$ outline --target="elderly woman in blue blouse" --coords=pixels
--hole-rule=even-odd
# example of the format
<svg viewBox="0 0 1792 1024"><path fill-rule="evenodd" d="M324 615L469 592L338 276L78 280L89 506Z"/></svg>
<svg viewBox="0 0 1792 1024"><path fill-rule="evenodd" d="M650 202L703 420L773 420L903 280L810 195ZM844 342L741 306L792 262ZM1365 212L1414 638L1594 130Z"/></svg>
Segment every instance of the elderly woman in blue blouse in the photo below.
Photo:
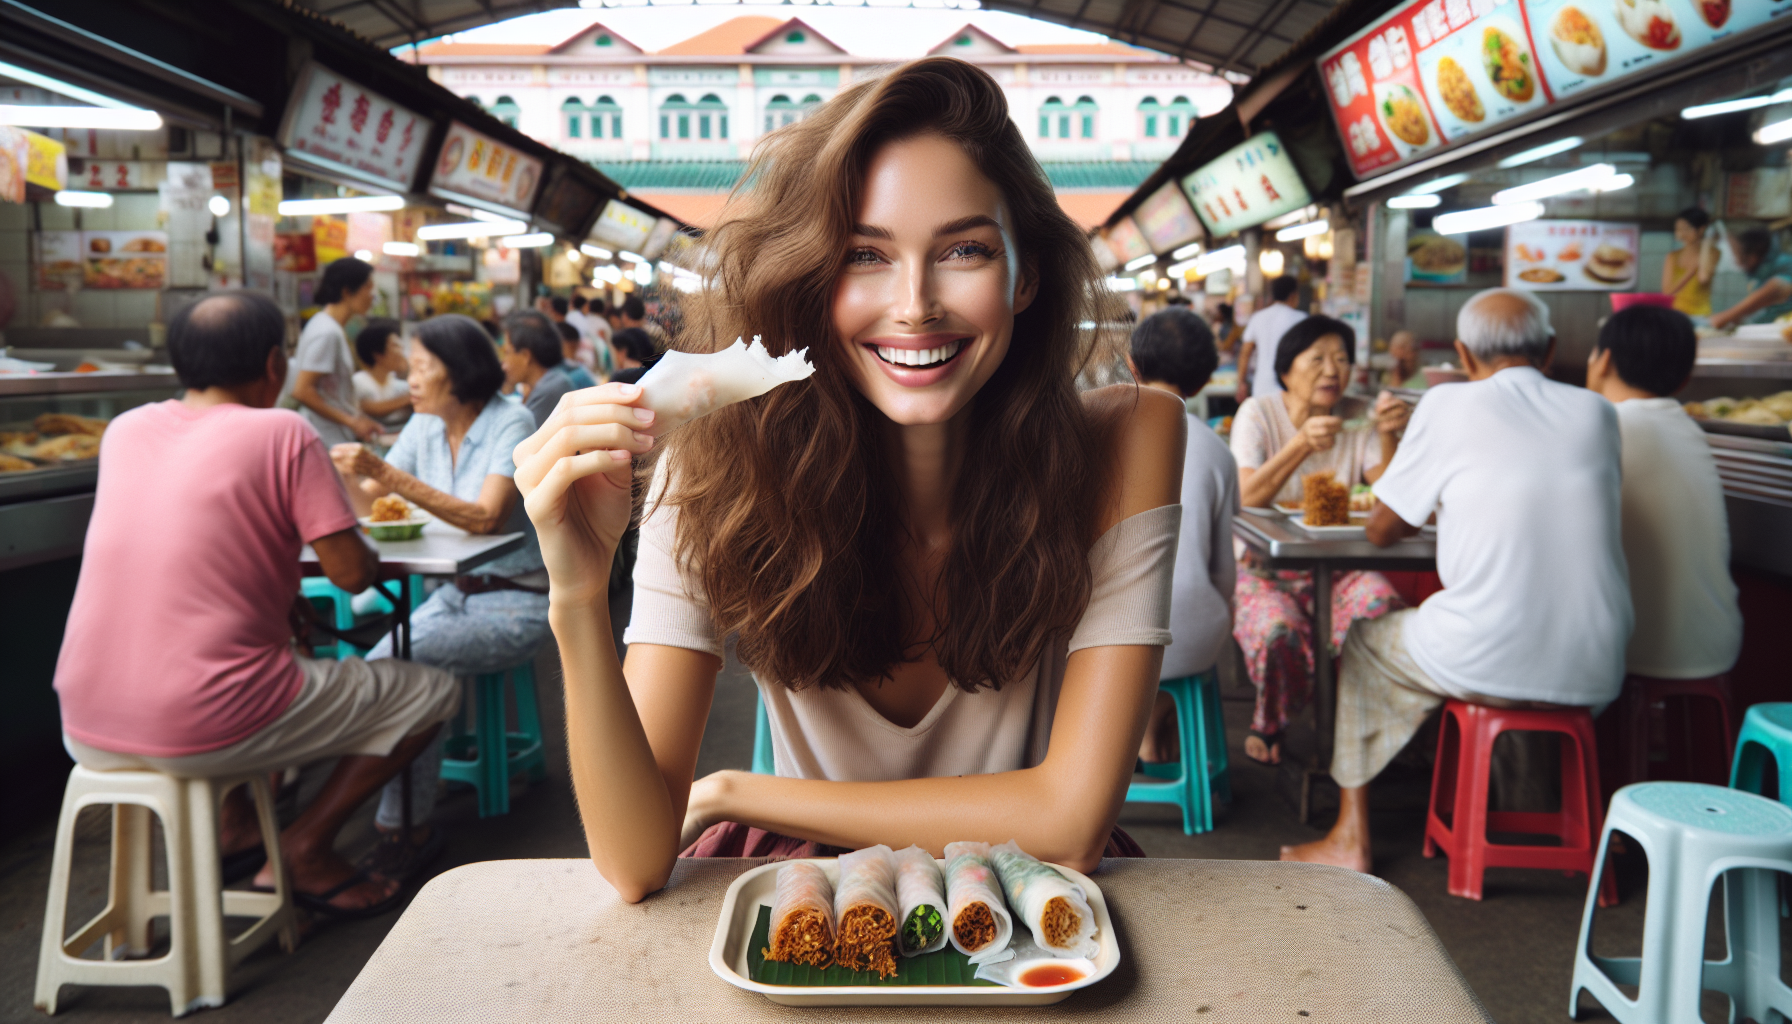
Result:
<svg viewBox="0 0 1792 1024"><path fill-rule="evenodd" d="M444 522L475 534L525 532L525 547L438 588L411 616L413 660L467 676L498 671L530 659L548 632L546 577L535 533L513 481L513 448L536 429L528 410L496 396L506 377L491 339L475 320L459 315L443 315L424 322L409 345L411 399L415 413L384 460L361 444L339 444L330 453L360 514L367 515L374 498L395 493ZM389 637L368 654L369 660L392 656Z"/></svg>

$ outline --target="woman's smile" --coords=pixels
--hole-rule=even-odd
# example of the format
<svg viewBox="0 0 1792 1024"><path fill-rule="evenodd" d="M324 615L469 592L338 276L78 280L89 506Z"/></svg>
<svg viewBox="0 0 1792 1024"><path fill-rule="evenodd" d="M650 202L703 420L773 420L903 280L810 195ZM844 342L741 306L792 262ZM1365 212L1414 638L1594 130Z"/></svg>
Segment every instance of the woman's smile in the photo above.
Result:
<svg viewBox="0 0 1792 1024"><path fill-rule="evenodd" d="M861 348L872 355L879 367L892 382L905 387L925 387L936 383L951 375L965 359L959 358L972 347L973 336L934 333L922 335L892 336L867 339L861 343Z"/></svg>

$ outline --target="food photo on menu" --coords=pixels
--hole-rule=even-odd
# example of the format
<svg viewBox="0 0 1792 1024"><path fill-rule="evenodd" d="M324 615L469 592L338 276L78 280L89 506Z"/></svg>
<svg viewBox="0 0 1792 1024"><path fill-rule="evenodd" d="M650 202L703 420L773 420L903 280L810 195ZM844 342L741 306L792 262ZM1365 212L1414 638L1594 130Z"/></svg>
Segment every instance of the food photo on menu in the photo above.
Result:
<svg viewBox="0 0 1792 1024"><path fill-rule="evenodd" d="M1505 264L1506 286L1540 290L1589 290L1622 291L1632 288L1636 282L1640 231L1639 225L1567 220L1539 220L1511 226L1506 229Z"/></svg>

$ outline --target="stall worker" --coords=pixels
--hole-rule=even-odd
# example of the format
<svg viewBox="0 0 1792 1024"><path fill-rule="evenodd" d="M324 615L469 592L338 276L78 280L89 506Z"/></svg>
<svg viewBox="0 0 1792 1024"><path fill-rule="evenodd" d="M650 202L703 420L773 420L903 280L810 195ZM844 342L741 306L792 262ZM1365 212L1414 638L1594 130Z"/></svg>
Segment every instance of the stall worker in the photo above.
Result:
<svg viewBox="0 0 1792 1024"><path fill-rule="evenodd" d="M1299 285L1296 277L1285 275L1274 279L1271 286L1272 302L1250 316L1242 332L1238 363L1239 368L1238 399L1241 403L1249 397L1273 395L1281 389L1277 374L1278 345L1284 334L1308 315L1297 308Z"/></svg>
<svg viewBox="0 0 1792 1024"><path fill-rule="evenodd" d="M1397 455L1375 485L1376 503L1367 531L1370 541L1385 547L1416 533L1434 513L1437 517L1437 564L1444 588L1418 607L1353 625L1341 657L1332 775L1342 790L1338 820L1324 840L1282 848L1281 859L1326 863L1368 872L1372 866L1367 787L1447 698L1506 708L1602 707L1618 695L1633 618L1620 530L1620 434L1613 406L1588 390L1550 381L1543 373L1555 349L1546 306L1522 289L1493 289L1473 296L1459 313L1455 348L1470 382L1436 386L1419 405Z"/></svg>
<svg viewBox="0 0 1792 1024"><path fill-rule="evenodd" d="M1063 212L994 80L973 63L935 56L858 83L760 143L752 176L707 244L718 287L685 296L688 340L762 336L775 355L806 349L815 375L684 424L663 436L642 530L625 667L612 636L606 582L617 542L629 524L637 458L656 446L639 386L610 383L573 394L518 451L518 477L548 556L553 623L565 673L570 764L592 860L625 901L638 901L667 882L678 856L800 855L884 843L939 851L951 840L1011 840L1043 859L1091 870L1104 855L1140 852L1116 825L1158 684L1168 625L1186 415L1173 396L1131 384L1079 393L1074 382L1092 338L1077 325L1119 317L1082 230ZM699 745L729 637L768 709L776 775L724 772L694 780Z"/></svg>
<svg viewBox="0 0 1792 1024"><path fill-rule="evenodd" d="M576 385L570 376L559 331L544 317L532 310L510 314L504 325L504 341L498 355L505 371L505 388L521 387L525 393L524 404L540 427L565 393L575 390Z"/></svg>
<svg viewBox="0 0 1792 1024"><path fill-rule="evenodd" d="M1181 491L1182 522L1171 591L1170 625L1174 640L1165 650L1159 681L1177 679L1205 672L1216 664L1230 637L1236 568L1231 535L1232 521L1239 509L1237 468L1225 442L1200 418L1189 412ZM1212 330L1186 303L1149 316L1133 330L1127 364L1136 382L1188 400L1202 391L1219 362ZM1154 763L1177 761L1180 756L1174 702L1160 690L1140 753L1141 760Z"/></svg>
<svg viewBox="0 0 1792 1024"><path fill-rule="evenodd" d="M1713 328L1727 328L1743 322L1769 323L1792 311L1792 257L1776 246L1769 230L1756 227L1730 235L1733 254L1747 276L1750 293L1729 309L1712 315L1708 321Z"/></svg>
<svg viewBox="0 0 1792 1024"><path fill-rule="evenodd" d="M1372 415L1349 427L1343 417L1361 413L1361 402L1342 396L1354 358L1355 333L1349 325L1328 317L1304 317L1278 340L1276 390L1246 400L1234 418L1230 441L1245 507L1301 504L1303 476L1328 470L1347 487L1376 481L1397 449L1410 407L1385 392L1378 396ZM1285 723L1310 699L1314 664L1313 583L1311 572L1264 569L1248 551L1238 567L1233 634L1244 653L1248 675L1258 691L1251 729L1244 744L1247 756L1264 764L1279 764ZM1353 569L1333 575L1330 637L1325 641L1338 647L1355 619L1374 619L1403 606L1397 591L1381 573Z"/></svg>
<svg viewBox="0 0 1792 1024"><path fill-rule="evenodd" d="M323 308L310 319L301 331L292 363L293 375L291 394L302 408L303 418L313 426L326 446L370 438L380 432L380 425L360 409L352 380L357 368L344 330L349 320L366 314L375 299L372 265L350 256L326 265L314 298Z"/></svg>
<svg viewBox="0 0 1792 1024"><path fill-rule="evenodd" d="M1624 657L1627 674L1660 679L1703 679L1727 673L1739 656L1743 625L1736 586L1731 575L1727 513L1715 459L1704 433L1672 396L1690 380L1698 346L1693 326L1686 314L1658 307L1634 306L1614 314L1601 329L1597 346L1588 362L1588 387L1615 403L1622 442L1622 537L1635 622Z"/></svg>
<svg viewBox="0 0 1792 1024"><path fill-rule="evenodd" d="M450 673L410 662L315 659L295 653L290 616L299 588L300 548L309 542L330 581L352 593L372 584L379 567L317 434L292 412L273 408L286 375L284 316L271 299L245 290L207 297L174 313L166 346L185 395L127 411L111 422L102 445L98 488L56 676L66 745L77 762L94 771L151 770L192 777L262 774L339 757L322 791L282 833L279 844L299 904L316 913L350 919L383 913L400 900L399 880L357 870L333 850L338 832L352 813L423 751L458 706L459 688ZM223 802L222 853L252 855L261 838L247 790L238 788ZM377 820L399 826L398 786L389 786ZM413 817L427 818L434 788L414 792ZM264 865L257 883L272 886L272 872Z"/></svg>
<svg viewBox="0 0 1792 1024"><path fill-rule="evenodd" d="M355 338L356 353L365 369L356 372L353 381L360 410L380 423L383 432L396 433L408 420L412 412L408 383L405 378L408 370L398 321L379 318L368 321Z"/></svg>
<svg viewBox="0 0 1792 1024"><path fill-rule="evenodd" d="M1711 314L1711 286L1719 260L1719 252L1715 240L1706 233L1711 218L1703 208L1695 206L1682 210L1673 223L1673 235L1681 245L1664 259L1661 284L1661 292L1672 297L1672 308L1690 316L1705 316Z"/></svg>
<svg viewBox="0 0 1792 1024"><path fill-rule="evenodd" d="M645 329L635 327L619 329L613 337L611 345L612 355L617 369L611 376L611 381L630 384L637 383L650 364L656 360L659 354L653 341Z"/></svg>
<svg viewBox="0 0 1792 1024"><path fill-rule="evenodd" d="M506 670L531 658L548 632L546 582L539 547L513 481L512 450L536 428L530 410L496 397L506 375L486 332L472 319L452 313L427 320L414 332L409 349L411 391L415 413L384 460L360 444L339 445L330 453L358 510L365 515L376 497L395 493L447 523L475 534L526 533L526 547L436 589L410 616L413 658L467 676ZM390 637L369 652L370 661L391 656Z"/></svg>
<svg viewBox="0 0 1792 1024"><path fill-rule="evenodd" d="M1420 366L1417 341L1412 332L1405 329L1395 330L1388 342L1388 352L1393 364L1384 375L1384 386L1420 390L1428 386Z"/></svg>

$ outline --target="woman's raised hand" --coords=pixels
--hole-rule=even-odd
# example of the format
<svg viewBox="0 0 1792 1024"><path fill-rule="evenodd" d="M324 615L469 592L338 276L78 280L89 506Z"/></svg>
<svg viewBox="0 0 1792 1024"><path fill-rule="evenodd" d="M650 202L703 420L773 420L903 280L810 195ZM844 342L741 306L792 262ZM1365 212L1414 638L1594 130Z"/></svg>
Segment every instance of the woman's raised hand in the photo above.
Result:
<svg viewBox="0 0 1792 1024"><path fill-rule="evenodd" d="M1329 450L1335 442L1336 437L1343 427L1343 421L1340 417L1328 415L1311 415L1301 424L1300 433L1310 448L1315 452Z"/></svg>
<svg viewBox="0 0 1792 1024"><path fill-rule="evenodd" d="M1379 394L1373 410L1375 429L1380 433L1386 435L1394 435L1404 430L1409 422L1413 407L1388 391L1384 390Z"/></svg>
<svg viewBox="0 0 1792 1024"><path fill-rule="evenodd" d="M606 596L612 556L629 520L633 456L650 450L654 438L640 431L654 423L654 412L635 407L643 392L637 385L608 383L567 393L541 428L515 448L516 481L539 539L554 599L574 602L603 600Z"/></svg>

